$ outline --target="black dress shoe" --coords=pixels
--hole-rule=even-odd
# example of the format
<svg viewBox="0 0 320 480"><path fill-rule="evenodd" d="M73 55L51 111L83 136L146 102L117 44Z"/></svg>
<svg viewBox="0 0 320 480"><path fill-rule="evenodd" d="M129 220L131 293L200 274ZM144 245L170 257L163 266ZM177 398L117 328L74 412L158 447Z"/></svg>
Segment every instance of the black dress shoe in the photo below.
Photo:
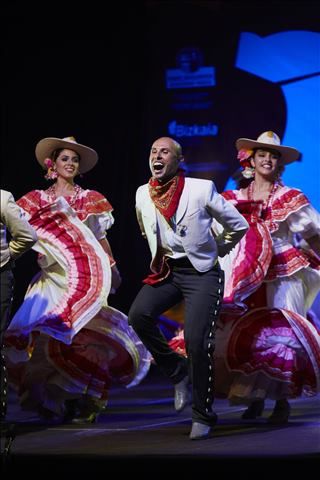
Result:
<svg viewBox="0 0 320 480"><path fill-rule="evenodd" d="M74 418L78 415L79 415L79 400L77 399L70 399L64 401L65 410L64 421L69 424L72 420Z"/></svg>
<svg viewBox="0 0 320 480"><path fill-rule="evenodd" d="M289 421L288 420L291 410L291 408L289 402L285 399L281 399L283 400L277 400L273 411L271 415L267 420L268 424L278 425L285 424Z"/></svg>
<svg viewBox="0 0 320 480"><path fill-rule="evenodd" d="M192 440L203 440L209 438L210 438L211 428L211 426L197 422L192 422L192 427L189 438Z"/></svg>
<svg viewBox="0 0 320 480"><path fill-rule="evenodd" d="M72 399L65 401L65 415L64 419L65 423L80 424L88 424L95 423L100 412L99 412L91 405L91 409L88 401L86 406L84 404L83 399Z"/></svg>
<svg viewBox="0 0 320 480"><path fill-rule="evenodd" d="M189 396L188 385L189 381L188 376L185 376L181 381L174 385L175 392L174 397L174 405L175 409L177 412L181 412L187 405L189 400Z"/></svg>
<svg viewBox="0 0 320 480"><path fill-rule="evenodd" d="M246 409L241 418L244 419L255 419L260 416L262 415L264 408L264 401L263 399L259 399L252 402L250 406Z"/></svg>

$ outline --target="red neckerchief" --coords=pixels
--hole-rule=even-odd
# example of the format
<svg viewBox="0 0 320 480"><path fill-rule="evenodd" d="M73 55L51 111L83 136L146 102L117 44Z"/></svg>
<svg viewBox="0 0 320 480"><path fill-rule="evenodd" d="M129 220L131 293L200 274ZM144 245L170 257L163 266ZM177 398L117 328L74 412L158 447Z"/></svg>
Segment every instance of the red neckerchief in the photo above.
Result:
<svg viewBox="0 0 320 480"><path fill-rule="evenodd" d="M144 284L153 285L159 283L168 277L170 273L171 272L170 267L167 261L169 257L162 257L160 260L160 265L158 265L159 271L156 273L150 273L143 281Z"/></svg>
<svg viewBox="0 0 320 480"><path fill-rule="evenodd" d="M171 218L175 214L185 183L184 171L179 169L175 176L165 184L161 184L158 180L151 178L149 181L149 194L156 207L159 211L166 219L169 223ZM157 260L157 273L150 273L143 281L143 283L151 285L157 284L169 276L170 272L170 268L167 262L167 257L160 256Z"/></svg>
<svg viewBox="0 0 320 480"><path fill-rule="evenodd" d="M151 199L161 214L165 217L168 222L173 215L174 215L177 209L178 205L184 186L185 181L184 172L179 169L177 174L170 180L166 184L161 184L158 180L151 178L149 181L149 192Z"/></svg>

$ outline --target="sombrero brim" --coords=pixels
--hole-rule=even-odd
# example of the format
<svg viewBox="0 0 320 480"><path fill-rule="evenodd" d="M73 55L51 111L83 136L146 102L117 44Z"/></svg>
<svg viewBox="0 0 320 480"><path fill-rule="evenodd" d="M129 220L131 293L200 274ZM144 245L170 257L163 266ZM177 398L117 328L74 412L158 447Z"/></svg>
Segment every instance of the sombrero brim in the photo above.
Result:
<svg viewBox="0 0 320 480"><path fill-rule="evenodd" d="M79 173L84 173L89 171L94 167L98 160L98 156L97 152L89 147L79 144L75 142L64 140L57 138L45 138L38 142L36 147L35 154L38 161L43 168L46 169L44 162L46 158L51 158L53 152L58 149L69 149L74 151L80 155Z"/></svg>
<svg viewBox="0 0 320 480"><path fill-rule="evenodd" d="M283 163L287 164L299 160L300 156L300 152L292 147L260 142L245 138L241 138L236 141L236 147L238 151L242 149L252 149L263 148L272 149L280 152Z"/></svg>

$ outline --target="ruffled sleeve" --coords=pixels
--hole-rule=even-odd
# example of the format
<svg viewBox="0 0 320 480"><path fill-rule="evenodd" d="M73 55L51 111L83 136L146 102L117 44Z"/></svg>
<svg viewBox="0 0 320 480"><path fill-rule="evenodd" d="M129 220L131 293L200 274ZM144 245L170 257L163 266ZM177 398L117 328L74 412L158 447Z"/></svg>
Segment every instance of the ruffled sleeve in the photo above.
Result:
<svg viewBox="0 0 320 480"><path fill-rule="evenodd" d="M34 190L29 192L23 196L19 199L16 202L23 211L24 215L24 216L28 221L38 212L41 207L45 205L41 197L41 191L39 190Z"/></svg>
<svg viewBox="0 0 320 480"><path fill-rule="evenodd" d="M291 232L295 234L300 234L302 238L307 239L313 236L318 235L320 236L320 214L314 207L309 204L303 207L298 211L293 213L287 218L288 226Z"/></svg>
<svg viewBox="0 0 320 480"><path fill-rule="evenodd" d="M90 229L98 240L104 239L106 231L110 229L114 222L114 218L112 214L113 208L106 198L98 192L93 190L83 190L77 206L77 213L79 217Z"/></svg>
<svg viewBox="0 0 320 480"><path fill-rule="evenodd" d="M111 212L108 212L97 215L92 215L87 218L84 223L88 226L98 240L100 240L105 237L106 233L106 231L110 229L114 222L114 218Z"/></svg>

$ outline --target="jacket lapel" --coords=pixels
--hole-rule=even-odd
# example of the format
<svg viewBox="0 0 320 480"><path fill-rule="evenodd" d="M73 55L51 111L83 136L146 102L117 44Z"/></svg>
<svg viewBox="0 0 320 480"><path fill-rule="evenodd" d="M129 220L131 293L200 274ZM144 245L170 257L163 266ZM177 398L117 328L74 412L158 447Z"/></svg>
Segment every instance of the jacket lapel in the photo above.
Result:
<svg viewBox="0 0 320 480"><path fill-rule="evenodd" d="M147 193L143 207L143 214L149 219L150 223L152 226L153 233L156 233L156 225L157 221L156 216L156 208L149 195Z"/></svg>
<svg viewBox="0 0 320 480"><path fill-rule="evenodd" d="M186 211L188 205L189 195L189 189L186 181L184 187L184 188L182 193L180 199L176 214L176 224L180 221L181 221Z"/></svg>

